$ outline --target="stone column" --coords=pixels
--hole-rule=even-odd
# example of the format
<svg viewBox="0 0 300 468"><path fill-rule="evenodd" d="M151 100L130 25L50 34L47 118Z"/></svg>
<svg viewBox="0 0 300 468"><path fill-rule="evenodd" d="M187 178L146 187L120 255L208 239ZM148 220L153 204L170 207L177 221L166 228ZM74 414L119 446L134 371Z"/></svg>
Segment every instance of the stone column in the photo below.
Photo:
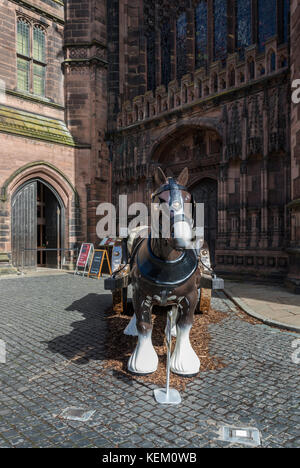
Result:
<svg viewBox="0 0 300 468"><path fill-rule="evenodd" d="M257 211L253 211L251 214L251 233L250 248L256 248L258 243L258 229L257 225L258 219L258 213Z"/></svg>
<svg viewBox="0 0 300 468"><path fill-rule="evenodd" d="M268 248L268 206L267 208L268 200L268 161L266 157L264 157L261 164L261 229L260 242L259 244L260 248Z"/></svg>
<svg viewBox="0 0 300 468"><path fill-rule="evenodd" d="M289 258L289 271L286 283L293 291L300 294L300 103L291 101L291 194L292 202L287 206L291 209L292 233L288 250ZM298 0L291 0L291 11L290 15L291 21L290 35L291 53L290 62L291 60L291 83L300 78L300 38L299 34L300 26L300 4Z"/></svg>
<svg viewBox="0 0 300 468"><path fill-rule="evenodd" d="M247 245L247 160L242 160L240 167L240 225L239 248L241 249L245 249Z"/></svg>

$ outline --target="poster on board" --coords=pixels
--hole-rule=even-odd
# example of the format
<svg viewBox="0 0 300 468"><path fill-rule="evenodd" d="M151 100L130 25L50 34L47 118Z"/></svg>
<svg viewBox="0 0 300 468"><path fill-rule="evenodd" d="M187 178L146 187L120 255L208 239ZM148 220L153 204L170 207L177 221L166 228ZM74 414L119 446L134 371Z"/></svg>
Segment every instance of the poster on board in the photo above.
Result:
<svg viewBox="0 0 300 468"><path fill-rule="evenodd" d="M74 275L79 274L83 274L83 277L84 276L89 266L91 257L92 257L94 250L94 245L89 243L83 243L81 246L80 252L77 260L76 267L74 274Z"/></svg>

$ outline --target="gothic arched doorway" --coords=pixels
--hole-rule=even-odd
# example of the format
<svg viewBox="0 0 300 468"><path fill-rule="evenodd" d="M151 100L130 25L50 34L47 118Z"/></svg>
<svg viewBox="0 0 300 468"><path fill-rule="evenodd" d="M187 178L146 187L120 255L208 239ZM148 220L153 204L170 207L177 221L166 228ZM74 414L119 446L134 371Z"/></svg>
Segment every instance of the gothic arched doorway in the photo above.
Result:
<svg viewBox="0 0 300 468"><path fill-rule="evenodd" d="M34 267L38 266L51 267L55 268L59 266L61 261L61 253L58 249L64 248L64 207L62 201L54 188L41 179L35 179L27 182L18 189L12 198L11 222L12 242L12 259L14 266Z"/></svg>
<svg viewBox="0 0 300 468"><path fill-rule="evenodd" d="M204 203L205 207L204 209L205 215L204 223L205 225L205 239L207 242L210 250L211 258L212 265L215 266L215 249L217 233L217 214L218 188L217 181L209 178L205 178L198 183L192 187L191 191L197 203Z"/></svg>

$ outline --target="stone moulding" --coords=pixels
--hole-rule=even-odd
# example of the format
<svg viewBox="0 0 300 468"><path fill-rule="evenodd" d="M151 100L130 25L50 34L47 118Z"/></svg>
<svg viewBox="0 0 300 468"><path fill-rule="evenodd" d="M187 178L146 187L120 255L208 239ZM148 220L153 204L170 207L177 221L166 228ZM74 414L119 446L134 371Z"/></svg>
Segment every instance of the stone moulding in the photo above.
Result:
<svg viewBox="0 0 300 468"><path fill-rule="evenodd" d="M296 199L291 202L287 205L287 208L292 209L296 208L300 208L300 198L298 199Z"/></svg>
<svg viewBox="0 0 300 468"><path fill-rule="evenodd" d="M72 136L66 126L65 122L58 120L49 118L12 108L6 106L0 105L0 132L1 132L32 138L54 143L70 146L76 146Z"/></svg>
<svg viewBox="0 0 300 468"><path fill-rule="evenodd" d="M75 197L75 200L78 204L79 200L79 196L77 190L69 179L62 171L52 164L48 162L44 161L34 161L23 166L18 169L5 181L3 185L0 189L0 201L4 202L7 201L7 190L11 182L20 174L28 169L33 168L39 166L45 166L51 169L55 172L59 174L70 187L74 193Z"/></svg>
<svg viewBox="0 0 300 468"><path fill-rule="evenodd" d="M42 106L52 107L56 109L64 111L65 107L64 106L50 101L45 98L41 98L33 95L32 94L22 93L23 92L7 89L6 89L5 93L16 97L34 102L40 104L44 105Z"/></svg>
<svg viewBox="0 0 300 468"><path fill-rule="evenodd" d="M64 25L65 23L64 19L42 9L25 0L9 0L16 4L22 7L23 6L29 10L41 15L41 16L53 21L59 24ZM58 5L57 8L61 7L63 8L64 7L64 3L60 0L51 0Z"/></svg>

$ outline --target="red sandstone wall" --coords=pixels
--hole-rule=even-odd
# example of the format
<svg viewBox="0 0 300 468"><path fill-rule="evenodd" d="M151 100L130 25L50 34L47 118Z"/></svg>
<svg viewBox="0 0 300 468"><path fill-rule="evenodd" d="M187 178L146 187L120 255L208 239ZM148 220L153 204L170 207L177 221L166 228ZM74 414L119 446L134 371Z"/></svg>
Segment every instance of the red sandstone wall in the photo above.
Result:
<svg viewBox="0 0 300 468"><path fill-rule="evenodd" d="M46 97L52 102L63 105L63 76L61 66L63 59L62 47L63 43L63 7L54 2L45 3L39 0L32 0L30 5L42 10L37 12L19 5L8 0L0 0L0 8L1 12L0 25L0 79L4 80L7 89L13 91L17 91L16 64L16 24L17 14L24 14L27 19L33 22L36 20L44 24L46 32L46 60L47 64L46 77Z"/></svg>

